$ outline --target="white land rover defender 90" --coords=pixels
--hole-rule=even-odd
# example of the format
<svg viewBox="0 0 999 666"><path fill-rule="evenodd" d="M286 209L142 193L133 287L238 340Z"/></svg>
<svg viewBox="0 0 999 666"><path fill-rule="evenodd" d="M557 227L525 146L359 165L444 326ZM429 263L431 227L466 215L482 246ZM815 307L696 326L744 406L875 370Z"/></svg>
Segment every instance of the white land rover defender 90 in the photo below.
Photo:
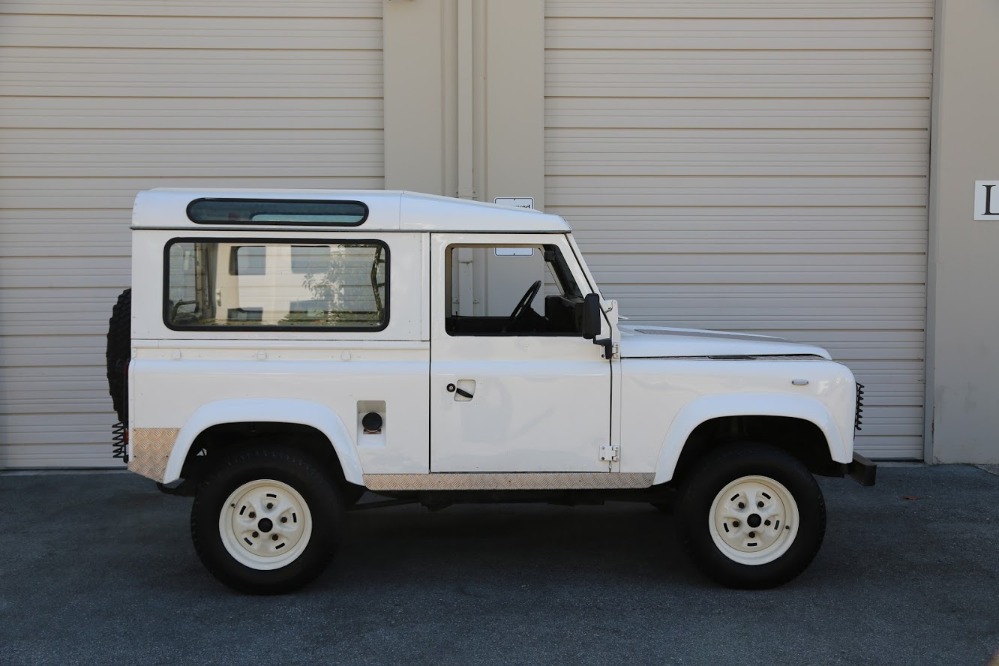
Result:
<svg viewBox="0 0 999 666"><path fill-rule="evenodd" d="M109 389L117 412L116 451L133 471L152 479L166 492L194 496L190 528L196 550L210 572L230 587L252 593L281 593L300 587L321 573L339 543L340 515L369 490L389 502L412 501L436 508L459 502L534 501L585 504L621 499L674 508L681 541L705 574L730 587L759 588L783 584L804 570L818 551L825 529L825 503L813 475L852 476L870 486L877 468L853 452L853 432L859 425L861 392L851 372L822 349L769 337L619 323L617 303L603 298L564 219L542 212L404 192L274 190L199 191L159 189L138 194L133 214L133 288L121 294L110 321L107 352Z"/></svg>

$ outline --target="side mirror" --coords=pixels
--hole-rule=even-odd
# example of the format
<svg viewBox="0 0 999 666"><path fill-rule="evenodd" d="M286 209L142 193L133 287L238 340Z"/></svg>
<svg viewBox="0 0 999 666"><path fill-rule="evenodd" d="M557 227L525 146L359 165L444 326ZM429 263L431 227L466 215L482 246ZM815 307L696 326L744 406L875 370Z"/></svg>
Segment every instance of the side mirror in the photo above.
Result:
<svg viewBox="0 0 999 666"><path fill-rule="evenodd" d="M584 339L593 340L601 333L601 320L602 314L600 306L600 298L598 294L594 293L589 293L584 297L582 319L582 335Z"/></svg>

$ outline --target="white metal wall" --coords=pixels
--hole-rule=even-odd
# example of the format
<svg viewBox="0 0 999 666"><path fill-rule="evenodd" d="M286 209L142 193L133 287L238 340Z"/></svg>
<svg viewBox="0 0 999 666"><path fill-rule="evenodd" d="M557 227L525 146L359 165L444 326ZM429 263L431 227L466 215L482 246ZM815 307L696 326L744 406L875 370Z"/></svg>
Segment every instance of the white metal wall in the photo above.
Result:
<svg viewBox="0 0 999 666"><path fill-rule="evenodd" d="M381 0L247 0L237 3L218 0L7 0L0 5L0 467L101 466L110 465L109 429L114 420L104 378L104 334L116 293L129 284L129 216L135 191L156 186L266 186L378 188L383 185Z"/></svg>
<svg viewBox="0 0 999 666"><path fill-rule="evenodd" d="M564 215L577 230L590 264L609 296L621 299L623 314L649 314L657 323L770 333L823 345L851 366L868 388L865 422L857 448L879 458L923 458L928 159L932 60L933 0L661 1L548 0L546 7L546 211Z"/></svg>

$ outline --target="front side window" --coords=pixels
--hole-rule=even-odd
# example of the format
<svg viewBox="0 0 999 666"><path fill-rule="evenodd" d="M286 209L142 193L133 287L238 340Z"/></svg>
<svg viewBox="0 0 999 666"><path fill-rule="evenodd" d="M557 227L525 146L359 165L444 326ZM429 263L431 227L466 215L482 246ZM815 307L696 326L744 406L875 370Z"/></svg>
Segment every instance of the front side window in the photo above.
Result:
<svg viewBox="0 0 999 666"><path fill-rule="evenodd" d="M554 244L531 246L454 245L447 248L447 265L445 330L452 336L476 335L481 336L513 335L580 336L582 329L583 296L559 247Z"/></svg>
<svg viewBox="0 0 999 666"><path fill-rule="evenodd" d="M359 331L384 329L388 322L388 248L381 242L310 243L283 241L226 242L219 240L180 239L169 243L166 253L164 319L169 328L210 330L219 328L292 330L309 329Z"/></svg>

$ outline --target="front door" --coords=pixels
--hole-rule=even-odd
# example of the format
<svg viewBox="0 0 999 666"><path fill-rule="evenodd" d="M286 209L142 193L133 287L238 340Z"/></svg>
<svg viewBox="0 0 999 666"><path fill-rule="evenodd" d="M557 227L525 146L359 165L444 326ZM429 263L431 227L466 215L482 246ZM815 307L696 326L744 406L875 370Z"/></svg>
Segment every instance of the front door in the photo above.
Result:
<svg viewBox="0 0 999 666"><path fill-rule="evenodd" d="M525 236L490 236L486 243L481 235L435 234L432 243L433 252L430 403L431 407L431 472L609 472L617 465L601 459L602 449L610 442L611 364L603 358L601 348L582 337L580 328L582 297L590 290L564 236L544 235L535 243Z"/></svg>

